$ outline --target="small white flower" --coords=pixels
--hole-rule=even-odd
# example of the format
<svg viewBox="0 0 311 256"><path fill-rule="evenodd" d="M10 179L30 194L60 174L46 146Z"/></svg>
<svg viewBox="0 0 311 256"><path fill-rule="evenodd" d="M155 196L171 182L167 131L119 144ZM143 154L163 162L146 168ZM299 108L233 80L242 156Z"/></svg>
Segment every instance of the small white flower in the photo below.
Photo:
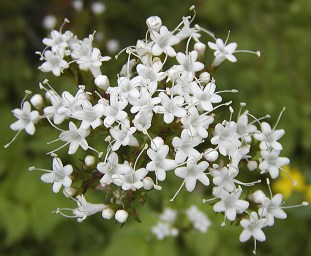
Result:
<svg viewBox="0 0 311 256"><path fill-rule="evenodd" d="M221 201L217 202L213 207L214 211L217 212L224 212L225 214L225 218L226 218L231 221L233 221L236 219L236 215L239 214L243 213L249 206L249 202L242 200L239 199L240 196L242 191L239 189L231 193L226 192L224 189L220 196Z"/></svg>
<svg viewBox="0 0 311 256"><path fill-rule="evenodd" d="M231 43L227 45L224 43L222 39L218 38L217 40L216 38L216 43L210 42L208 42L208 46L213 50L215 50L214 54L215 56L215 58L213 62L213 66L217 66L221 63L226 59L230 61L231 62L236 62L237 60L235 56L233 54L235 51L237 47L237 44L235 43Z"/></svg>
<svg viewBox="0 0 311 256"><path fill-rule="evenodd" d="M38 111L31 111L31 107L30 103L27 101L25 102L24 102L21 109L15 109L12 111L14 115L18 120L12 124L10 126L11 129L15 131L19 131L25 129L25 130L28 134L33 135L35 132L35 126L34 124L39 120L40 116Z"/></svg>
<svg viewBox="0 0 311 256"><path fill-rule="evenodd" d="M242 219L240 223L240 224L244 229L239 238L241 242L244 242L248 240L252 237L254 237L254 239L259 241L261 242L266 240L266 237L264 233L261 229L265 226L266 220L267 219L261 218L259 219L257 214L256 212L252 212L249 220L245 219Z"/></svg>
<svg viewBox="0 0 311 256"><path fill-rule="evenodd" d="M191 137L186 129L184 129L181 133L181 137L174 137L172 141L172 144L176 152L175 160L177 163L181 163L186 160L187 157L192 157L195 159L200 159L202 154L198 152L195 148L197 146L202 142L202 137L198 136Z"/></svg>
<svg viewBox="0 0 311 256"><path fill-rule="evenodd" d="M153 31L152 30L150 36L153 41L154 41L154 45L152 47L152 54L156 56L160 56L163 52L169 56L172 57L176 56L176 52L173 48L172 46L178 44L180 41L180 39L169 31L166 26L161 26L159 32Z"/></svg>
<svg viewBox="0 0 311 256"><path fill-rule="evenodd" d="M82 127L78 128L77 127L73 122L69 122L69 129L68 131L64 131L59 135L60 140L67 142L66 144L69 144L69 147L68 154L75 154L79 147L80 147L85 150L89 148L88 144L85 138L89 135L90 131L88 129L80 128Z"/></svg>
<svg viewBox="0 0 311 256"><path fill-rule="evenodd" d="M107 162L101 162L97 164L97 170L105 175L101 178L100 183L104 186L109 184L113 181L112 176L116 174L124 174L129 173L132 171L132 167L127 164L119 164L119 161L118 156L115 152L111 152L107 159Z"/></svg>
<svg viewBox="0 0 311 256"><path fill-rule="evenodd" d="M198 164L190 159L190 160L187 161L187 166L185 167L180 167L175 169L175 175L179 177L184 179L187 191L191 193L194 189L196 185L197 180L199 180L203 185L208 186L210 182L205 172L209 165L207 161L203 161Z"/></svg>
<svg viewBox="0 0 311 256"><path fill-rule="evenodd" d="M254 138L262 142L260 144L260 149L263 150L268 150L271 148L273 148L275 150L282 150L283 148L281 144L276 140L279 140L285 133L286 132L282 129L279 130L271 129L271 127L268 123L264 122L262 122L261 126L262 132L257 132L259 133L254 134Z"/></svg>
<svg viewBox="0 0 311 256"><path fill-rule="evenodd" d="M280 151L274 150L270 151L261 151L261 154L263 158L263 160L259 165L259 169L263 171L260 173L264 173L269 172L270 176L274 179L278 177L279 175L279 169L283 166L287 165L291 162L290 161L288 158L284 157L279 157Z"/></svg>
<svg viewBox="0 0 311 256"><path fill-rule="evenodd" d="M51 72L56 76L60 76L61 72L69 66L67 62L60 56L56 54L55 54L51 51L48 50L44 52L44 55L45 61L40 67L39 65L39 69L43 72Z"/></svg>
<svg viewBox="0 0 311 256"><path fill-rule="evenodd" d="M286 219L287 215L283 209L281 209L282 201L283 203L283 198L282 194L275 194L272 199L266 198L268 197L264 198L261 202L261 205L258 211L260 217L265 217L267 221L266 225L270 226L274 226L274 218L282 219Z"/></svg>
<svg viewBox="0 0 311 256"><path fill-rule="evenodd" d="M122 187L122 190L126 191L128 190L132 190L134 191L143 187L143 181L142 181L148 173L147 169L143 168L141 168L135 171L132 169L129 173L123 174L116 174L112 175L112 182L118 186Z"/></svg>
<svg viewBox="0 0 311 256"><path fill-rule="evenodd" d="M137 140L133 135L136 131L136 128L134 127L130 127L130 124L128 120L125 120L123 124L122 123L121 128L120 130L119 126L112 128L109 131L111 135L115 140L115 141L112 147L112 150L115 151L119 149L121 145L124 146L135 146L133 147L139 146L139 144Z"/></svg>
<svg viewBox="0 0 311 256"><path fill-rule="evenodd" d="M68 164L69 165L64 166L59 158L54 158L53 161L53 165L52 163L53 170L49 173L44 174L41 176L41 180L46 183L53 183L53 193L58 193L63 185L65 188L69 188L71 185L72 181L70 177L71 173L72 175L73 170L72 166Z"/></svg>
<svg viewBox="0 0 311 256"><path fill-rule="evenodd" d="M208 229L211 224L211 222L205 214L201 211L194 205L193 204L190 208L185 211L186 214L190 221L191 221L194 228L202 233L206 233Z"/></svg>
<svg viewBox="0 0 311 256"><path fill-rule="evenodd" d="M173 170L176 166L176 164L174 160L168 159L166 158L169 152L169 147L168 145L164 145L155 150L154 151L151 147L147 150L147 154L148 156L151 160L147 165L146 167L148 171L154 171L156 175L156 178L160 181L162 181L166 179L166 171Z"/></svg>

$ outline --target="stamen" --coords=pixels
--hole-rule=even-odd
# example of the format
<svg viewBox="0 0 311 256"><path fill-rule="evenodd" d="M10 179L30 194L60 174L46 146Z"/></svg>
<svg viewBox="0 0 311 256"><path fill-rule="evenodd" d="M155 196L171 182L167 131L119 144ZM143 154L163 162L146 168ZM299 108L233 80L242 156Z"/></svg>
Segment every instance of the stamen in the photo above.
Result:
<svg viewBox="0 0 311 256"><path fill-rule="evenodd" d="M136 171L136 166L138 161L140 157L143 153L148 147L148 143L147 145L146 143L144 147L136 159L134 165L133 169Z"/></svg>
<svg viewBox="0 0 311 256"><path fill-rule="evenodd" d="M18 131L15 135L10 142L5 145L4 144L4 148L8 148L13 141L17 138L19 134L22 130L22 129Z"/></svg>
<svg viewBox="0 0 311 256"><path fill-rule="evenodd" d="M279 122L282 115L285 110L285 107L284 107L279 115L279 116L275 125L273 128L273 132L274 131Z"/></svg>
<svg viewBox="0 0 311 256"><path fill-rule="evenodd" d="M168 201L173 202L180 191L184 185L185 184L185 180L184 180L179 188L175 194L175 195Z"/></svg>

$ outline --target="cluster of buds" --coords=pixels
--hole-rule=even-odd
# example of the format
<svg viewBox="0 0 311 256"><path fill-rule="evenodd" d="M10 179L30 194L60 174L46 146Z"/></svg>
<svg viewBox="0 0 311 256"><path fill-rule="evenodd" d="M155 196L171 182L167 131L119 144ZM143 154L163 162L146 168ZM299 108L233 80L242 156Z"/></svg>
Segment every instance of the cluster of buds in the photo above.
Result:
<svg viewBox="0 0 311 256"><path fill-rule="evenodd" d="M104 219L114 219L123 224L130 216L140 222L137 209L147 201L147 192L151 190L161 190L168 175L176 175L176 182L181 181L181 185L170 201L174 200L183 187L189 192L193 192L199 182L205 187L211 198L202 200L213 204L213 210L224 214L223 226L227 222L238 222L244 229L239 239L243 242L253 237L255 242L266 240L265 236L261 229L274 224L274 218L286 218L285 212L281 209L282 195L278 194L270 199L261 191L247 197L250 187L256 186L268 177L277 178L283 166L289 164L289 159L281 156L282 146L279 141L285 132L276 128L283 110L273 128L265 120L269 117L256 118L247 111L243 102L236 116L230 102L223 102L222 93L236 93L236 90L217 91L214 73L217 67L224 61L236 62L235 53L248 52L260 56L259 52L237 50L237 44L218 38L211 32L197 25L192 25L195 15L191 17L184 17L181 23L171 31L164 25L159 17L154 16L147 19L148 30L144 39L137 41L136 45L126 48L117 55L126 54L128 58L117 77L116 83L111 86L107 76L102 74L101 68L102 62L110 60L107 56L103 57L99 49L93 46L93 34L81 41L70 31L63 32L53 30L50 37L43 40L46 47L40 55L44 63L38 68L44 72L51 72L58 77L71 66L77 64L77 73L90 71L94 78L94 82L77 85L77 90L75 94L65 91L59 94L46 80L39 84L44 94L36 94L28 101L24 99L20 109L16 109L12 112L18 120L11 125L11 129L19 132L24 130L32 136L35 132L35 125L39 122L57 130L60 136L50 143L61 141L62 145L47 152L54 158L51 171L30 166L29 170L39 170L46 172L40 177L43 182L52 184L53 192L58 193L63 187L64 195L77 202L78 206L74 209L60 208L54 211L68 217L77 218L80 222L91 215L101 212ZM85 162L79 167L68 164L64 166L61 159L74 158L77 151L84 151ZM94 204L87 202L85 196L88 190L94 190L102 194L102 202ZM214 53L212 64L205 64L207 45ZM228 120L224 119L224 110L228 110ZM211 40L204 39L207 35Z"/></svg>

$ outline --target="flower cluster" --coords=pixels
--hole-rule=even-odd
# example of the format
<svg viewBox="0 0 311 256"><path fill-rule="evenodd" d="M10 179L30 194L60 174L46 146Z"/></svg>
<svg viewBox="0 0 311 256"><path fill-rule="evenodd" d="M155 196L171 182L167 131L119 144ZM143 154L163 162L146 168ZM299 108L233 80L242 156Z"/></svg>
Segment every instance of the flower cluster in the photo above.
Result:
<svg viewBox="0 0 311 256"><path fill-rule="evenodd" d="M159 220L156 225L152 227L151 232L155 235L158 240L162 240L166 237L175 236L179 235L180 232L184 232L193 229L198 231L202 233L206 233L211 223L207 216L194 205L189 208L184 210L174 210L166 207L159 217ZM181 217L186 217L187 221L183 221L186 222L181 224L177 220L183 218Z"/></svg>
<svg viewBox="0 0 311 256"><path fill-rule="evenodd" d="M239 240L243 242L253 236L255 240L264 241L265 237L260 228L273 225L274 218L286 218L286 214L279 208L282 198L279 194L270 199L261 195L247 198L246 193L249 186L255 186L268 176L274 179L278 177L283 166L289 164L289 159L281 156L282 146L279 141L285 131L276 127L283 111L273 128L265 121L269 116L257 119L246 110L243 102L236 118L230 102L223 102L223 93L236 93L236 90L217 91L214 70L224 61L236 62L235 52L249 52L260 56L259 52L236 50L238 44L224 41L198 25L191 26L195 17L184 17L181 23L174 29L170 31L156 15L146 20L148 28L145 39L138 40L136 45L125 48L121 53L127 54L127 60L117 77L116 81L111 87L108 77L101 72L102 62L110 60L108 56L103 57L99 49L93 46L93 34L81 41L70 31L64 32L53 30L49 38L42 39L46 47L40 55L44 63L38 68L44 72L51 72L58 77L71 66L76 64L80 72L90 71L94 78L94 83L77 86L77 92L72 95L69 91L57 92L46 79L40 86L44 93L34 95L29 102L24 99L20 109L16 109L12 112L18 120L11 125L11 129L19 132L24 130L32 136L35 132L35 125L39 122L46 124L60 134L53 142L59 141L64 142L61 146L48 152L53 158L52 170L45 170L30 166L30 170L40 170L46 172L41 178L43 182L53 184L53 192L58 193L63 186L64 195L78 202L78 207L74 209L56 209L57 213L83 221L87 216L100 212L105 220L113 218L123 224L130 216L139 221L137 205L146 203L148 190L161 190L168 175L176 175L176 181L181 180L181 186L171 200L173 201L183 187L190 193L199 185L211 192L213 198L203 200L207 202L214 200L213 210L224 214L224 221L238 221L244 229ZM85 162L79 168L68 164L64 166L61 159L68 145L67 154L73 157L77 152L85 151ZM208 228L207 222L194 207L186 211L195 228L204 231ZM103 202L96 204L89 203L84 196L90 188L103 194ZM168 234L164 233L162 226L155 228L158 238L169 234L176 235L178 231L167 226ZM214 60L210 66L204 59L207 45L214 53ZM223 113L219 113L218 109L229 110L229 119L225 119ZM69 210L71 214L64 213Z"/></svg>

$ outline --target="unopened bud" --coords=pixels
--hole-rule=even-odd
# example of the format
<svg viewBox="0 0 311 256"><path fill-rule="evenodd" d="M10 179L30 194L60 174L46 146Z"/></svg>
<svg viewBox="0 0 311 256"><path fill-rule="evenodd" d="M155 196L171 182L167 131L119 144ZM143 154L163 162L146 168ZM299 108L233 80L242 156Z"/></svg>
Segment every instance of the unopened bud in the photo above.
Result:
<svg viewBox="0 0 311 256"><path fill-rule="evenodd" d="M147 17L146 23L149 29L155 31L159 31L161 26L162 26L162 21L160 17L156 16L152 16L148 18Z"/></svg>
<svg viewBox="0 0 311 256"><path fill-rule="evenodd" d="M217 151L211 148L205 150L203 155L206 160L210 162L213 162L217 160L218 156L219 155Z"/></svg>
<svg viewBox="0 0 311 256"><path fill-rule="evenodd" d="M210 77L211 78L209 73L207 72L202 72L199 76L200 81L206 83L208 83L210 81Z"/></svg>
<svg viewBox="0 0 311 256"><path fill-rule="evenodd" d="M115 219L120 223L125 223L128 217L128 213L124 210L118 210L115 214Z"/></svg>
<svg viewBox="0 0 311 256"><path fill-rule="evenodd" d="M35 94L35 95L31 97L30 101L33 106L37 109L40 109L42 107L43 103L43 97L39 94Z"/></svg>
<svg viewBox="0 0 311 256"><path fill-rule="evenodd" d="M106 208L104 209L103 209L102 213L102 217L105 219L111 219L114 215L114 211L110 208Z"/></svg>
<svg viewBox="0 0 311 256"><path fill-rule="evenodd" d="M149 177L145 177L142 181L143 183L143 188L146 190L150 190L154 188L154 184L153 180Z"/></svg>
<svg viewBox="0 0 311 256"><path fill-rule="evenodd" d="M252 160L248 162L247 167L250 171L253 171L257 169L258 165L258 163L256 161Z"/></svg>
<svg viewBox="0 0 311 256"><path fill-rule="evenodd" d="M100 89L106 90L109 86L110 85L108 77L105 75L98 75L95 79L94 81L97 87L102 88Z"/></svg>
<svg viewBox="0 0 311 256"><path fill-rule="evenodd" d="M199 57L202 57L204 54L206 49L206 45L204 43L200 42L196 42L194 45L194 50L198 52Z"/></svg>
<svg viewBox="0 0 311 256"><path fill-rule="evenodd" d="M258 204L263 202L263 201L266 197L263 191L262 190L258 190L256 191L248 197L251 199L251 200Z"/></svg>
<svg viewBox="0 0 311 256"><path fill-rule="evenodd" d="M85 164L88 166L93 166L94 165L96 160L94 156L90 155L89 155L85 157Z"/></svg>

